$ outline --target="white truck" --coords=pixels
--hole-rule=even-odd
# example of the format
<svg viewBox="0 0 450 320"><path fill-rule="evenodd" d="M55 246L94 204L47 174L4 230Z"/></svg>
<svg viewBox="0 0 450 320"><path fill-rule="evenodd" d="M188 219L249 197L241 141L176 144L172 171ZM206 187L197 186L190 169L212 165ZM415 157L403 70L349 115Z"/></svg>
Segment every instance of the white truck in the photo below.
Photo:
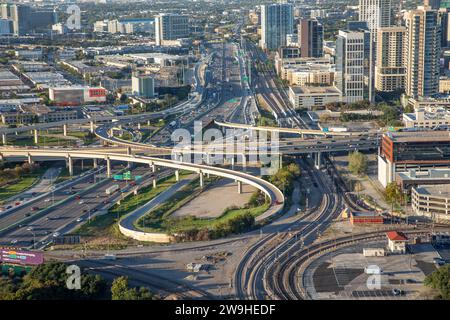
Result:
<svg viewBox="0 0 450 320"><path fill-rule="evenodd" d="M119 190L119 185L117 184L115 185L114 185L110 187L108 187L105 191L106 195L108 195L108 196L112 194L118 190Z"/></svg>

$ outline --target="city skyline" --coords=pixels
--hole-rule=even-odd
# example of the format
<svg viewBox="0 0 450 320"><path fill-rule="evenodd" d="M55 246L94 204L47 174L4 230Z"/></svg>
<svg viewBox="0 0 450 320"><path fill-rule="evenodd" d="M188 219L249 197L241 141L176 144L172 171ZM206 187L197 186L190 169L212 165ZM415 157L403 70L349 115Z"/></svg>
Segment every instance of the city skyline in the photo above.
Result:
<svg viewBox="0 0 450 320"><path fill-rule="evenodd" d="M302 300L337 301L338 311L343 300L355 307L362 305L360 300L407 301L448 299L450 208L450 2L442 0L404 1L380 0L248 1L169 0L159 1L2 1L0 14L0 300L8 300L15 309L17 300L107 300L145 300L142 305L163 312L163 318L277 316L307 304Z"/></svg>

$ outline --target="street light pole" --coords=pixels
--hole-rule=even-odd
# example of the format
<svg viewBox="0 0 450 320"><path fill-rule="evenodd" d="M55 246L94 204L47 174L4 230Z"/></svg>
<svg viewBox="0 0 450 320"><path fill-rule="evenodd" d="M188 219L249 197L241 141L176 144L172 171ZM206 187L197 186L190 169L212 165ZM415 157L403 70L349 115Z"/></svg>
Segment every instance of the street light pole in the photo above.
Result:
<svg viewBox="0 0 450 320"><path fill-rule="evenodd" d="M36 240L35 235L35 234L32 230L28 230L30 231L31 234L32 232L33 238L33 249L35 249Z"/></svg>

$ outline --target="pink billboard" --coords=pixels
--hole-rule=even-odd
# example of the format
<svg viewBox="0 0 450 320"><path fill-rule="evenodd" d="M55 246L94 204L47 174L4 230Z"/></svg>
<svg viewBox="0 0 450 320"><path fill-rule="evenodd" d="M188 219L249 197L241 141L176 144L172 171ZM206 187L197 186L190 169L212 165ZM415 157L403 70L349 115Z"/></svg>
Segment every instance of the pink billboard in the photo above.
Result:
<svg viewBox="0 0 450 320"><path fill-rule="evenodd" d="M19 251L12 249L0 249L0 261L4 263L12 264L29 265L38 265L42 264L44 260L43 258L43 254L38 252L23 251Z"/></svg>

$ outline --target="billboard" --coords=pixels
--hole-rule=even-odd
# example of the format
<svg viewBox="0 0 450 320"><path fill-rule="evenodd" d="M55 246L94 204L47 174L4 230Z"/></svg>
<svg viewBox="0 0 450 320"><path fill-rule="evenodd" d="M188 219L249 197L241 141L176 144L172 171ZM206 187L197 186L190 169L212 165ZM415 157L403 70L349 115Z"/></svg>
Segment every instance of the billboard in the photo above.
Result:
<svg viewBox="0 0 450 320"><path fill-rule="evenodd" d="M44 260L42 253L26 251L19 251L12 249L0 249L0 261L3 263L13 264L26 265L38 265L42 264Z"/></svg>

